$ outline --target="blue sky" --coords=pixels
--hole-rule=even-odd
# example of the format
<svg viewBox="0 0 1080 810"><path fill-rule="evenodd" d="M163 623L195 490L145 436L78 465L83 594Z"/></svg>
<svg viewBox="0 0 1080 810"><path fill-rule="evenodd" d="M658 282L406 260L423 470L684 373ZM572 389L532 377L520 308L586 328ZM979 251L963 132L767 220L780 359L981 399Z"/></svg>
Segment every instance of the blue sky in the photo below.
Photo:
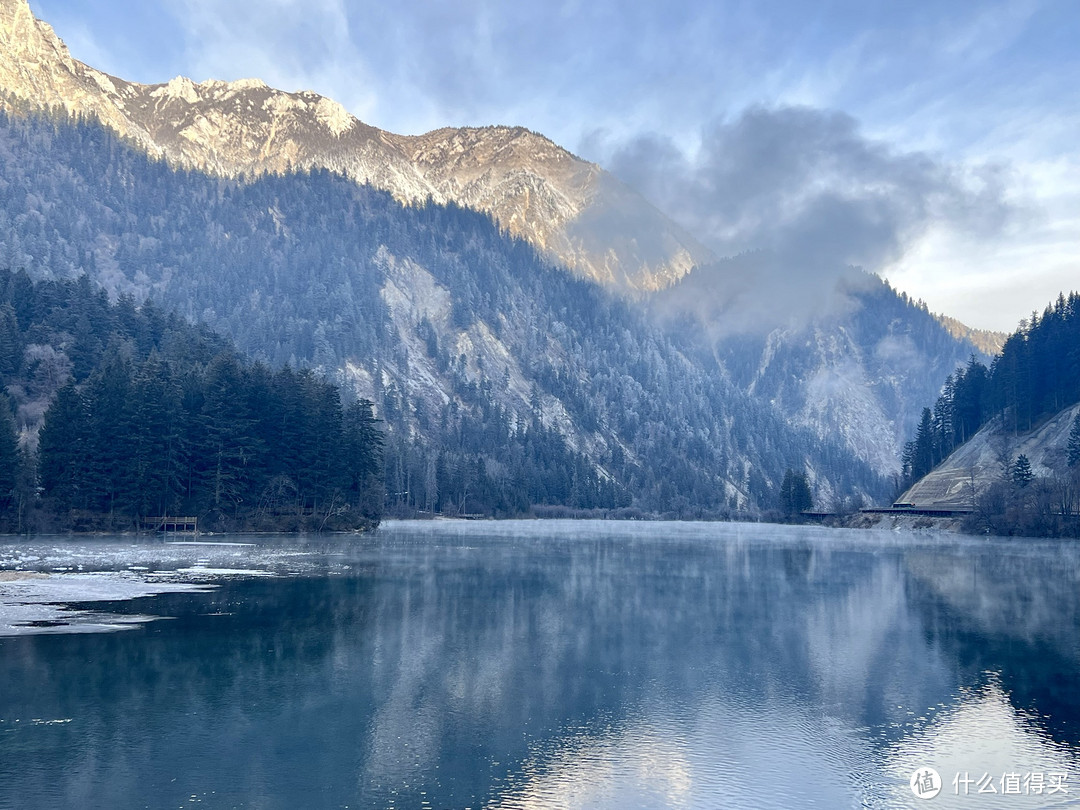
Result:
<svg viewBox="0 0 1080 810"><path fill-rule="evenodd" d="M813 273L815 262L853 262L888 277L894 285L973 325L1006 330L1064 290L1080 286L1080 5L1071 0L1007 2L720 2L603 0L530 3L481 0L302 0L30 0L35 12L53 25L77 58L124 78L153 84L181 74L197 79L257 77L286 90L312 89L338 100L368 124L412 134L447 125L520 124L543 133L567 148L616 171L722 254L764 246L785 250L795 272Z"/></svg>

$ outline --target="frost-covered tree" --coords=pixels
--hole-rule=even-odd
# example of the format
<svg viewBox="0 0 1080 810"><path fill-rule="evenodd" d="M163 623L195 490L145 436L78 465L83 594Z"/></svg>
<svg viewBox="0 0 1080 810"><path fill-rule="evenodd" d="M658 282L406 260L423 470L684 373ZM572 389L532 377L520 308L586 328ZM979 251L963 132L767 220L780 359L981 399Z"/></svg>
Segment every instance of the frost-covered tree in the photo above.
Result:
<svg viewBox="0 0 1080 810"><path fill-rule="evenodd" d="M1032 482L1034 475L1030 462L1026 455L1022 454L1017 457L1012 469L1012 478L1015 485L1021 488L1028 486Z"/></svg>
<svg viewBox="0 0 1080 810"><path fill-rule="evenodd" d="M1074 419L1067 443L1067 460L1069 466L1075 468L1080 466L1080 413L1078 413Z"/></svg>
<svg viewBox="0 0 1080 810"><path fill-rule="evenodd" d="M8 400L4 395L0 393L0 518L6 512L13 502L18 479L20 460L15 423Z"/></svg>
<svg viewBox="0 0 1080 810"><path fill-rule="evenodd" d="M792 517L812 508L813 500L807 476L803 473L796 473L789 468L785 474L780 491L781 508L785 515Z"/></svg>
<svg viewBox="0 0 1080 810"><path fill-rule="evenodd" d="M0 151L0 187L25 215L8 218L0 262L10 253L33 277L60 279L88 267L79 295L50 324L51 331L27 330L43 311L30 306L29 277L16 274L0 283L0 348L10 345L8 371L25 376L27 340L54 348L56 356L35 360L42 386L30 379L23 395L46 404L71 376L82 394L116 330L136 374L151 345L158 345L172 312L230 336L238 351L277 368L316 368L360 383L353 393L370 398L387 431L386 464L377 472L402 510L464 502L468 513L517 514L531 504L676 511L684 498L697 510L726 515L731 485L745 492L741 508L771 508L784 468L810 466L839 494L883 494L885 482L837 441L793 426L771 407L734 386L712 352L700 356L692 342L663 331L637 307L549 262L529 245L506 235L488 215L451 205L402 205L387 194L327 171L263 176L249 183L173 169L125 145L98 125L0 114L0 139L13 148ZM336 416L331 402L299 397L295 382L280 380L281 419L272 422L261 405L275 402L274 385L248 391L244 373L225 380L211 353L176 378L188 417L174 424L182 448L215 451L184 467L182 503L216 503L231 513L261 502L267 480L274 503L292 482L298 502L314 504L334 495L325 454L315 453ZM396 321L385 290L411 288L420 281L433 295L419 324ZM89 482L115 502L119 489L102 468ZM275 432L299 439L279 456L265 450ZM447 483L429 473L430 458L465 476ZM304 431L292 416L301 398L316 408ZM223 381L245 389L247 405L225 402ZM150 319L143 299L151 292L162 309ZM152 469L144 459L129 480L146 480ZM169 499L167 475L152 486ZM100 285L118 302L113 312Z"/></svg>

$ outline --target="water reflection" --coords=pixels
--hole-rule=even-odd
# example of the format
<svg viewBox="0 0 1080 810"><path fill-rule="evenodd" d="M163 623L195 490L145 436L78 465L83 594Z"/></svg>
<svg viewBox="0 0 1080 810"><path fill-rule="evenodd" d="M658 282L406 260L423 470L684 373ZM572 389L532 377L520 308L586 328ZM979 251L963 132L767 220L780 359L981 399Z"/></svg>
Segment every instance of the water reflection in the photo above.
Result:
<svg viewBox="0 0 1080 810"><path fill-rule="evenodd" d="M885 764L898 778L892 799L898 807L911 803L912 795L901 779L929 762L942 775L942 792L934 801L934 807L972 807L974 803L1000 800L1010 807L1075 807L1080 801L1079 769L1075 751L1051 738L1039 724L1015 709L994 674L987 673L988 683L979 689L963 689L954 705L940 714L935 720L889 746ZM1052 774L1069 774L1072 783L1068 791L1055 791L1051 786ZM1034 793L1030 774L1037 775L1042 784L1041 792Z"/></svg>
<svg viewBox="0 0 1080 810"><path fill-rule="evenodd" d="M917 806L907 782L912 769L930 764L950 780L956 770L1063 769L1072 775L1072 796L1080 796L1077 629L1080 625L1077 555L1072 547L974 543L778 527L536 524L390 526L374 542L318 548L325 567L274 580L226 582L210 594L171 594L110 606L113 610L173 616L124 635L0 639L0 807L153 806L350 807L666 807ZM31 725L33 719L71 722Z"/></svg>

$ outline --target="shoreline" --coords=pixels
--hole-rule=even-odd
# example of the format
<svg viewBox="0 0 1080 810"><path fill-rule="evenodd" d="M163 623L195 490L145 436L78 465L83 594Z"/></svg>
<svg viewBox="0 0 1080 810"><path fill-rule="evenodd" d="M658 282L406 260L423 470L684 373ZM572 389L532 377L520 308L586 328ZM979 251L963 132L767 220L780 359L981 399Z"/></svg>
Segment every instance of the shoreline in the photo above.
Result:
<svg viewBox="0 0 1080 810"><path fill-rule="evenodd" d="M437 524L441 523L486 524L526 521L539 523L565 521L588 523L606 522L631 524L648 523L689 524L693 523L774 525L779 526L821 526L844 529L905 530L918 531L932 529L976 537L984 535L963 531L963 518L881 513L854 512L798 521L769 520L748 515L729 518L711 517L675 517L660 513L639 513L633 516L620 516L608 514L527 514L515 516L465 516L420 514L416 515L385 516L380 523L409 522ZM132 531L73 531L32 534L0 532L0 540L22 538L31 540L49 537L78 539L109 538L127 538L143 540L159 539L164 542L213 543L202 538L225 537L259 537L288 536L298 538L368 536L378 531L378 525L370 529L314 531L282 531L264 530L160 533Z"/></svg>
<svg viewBox="0 0 1080 810"><path fill-rule="evenodd" d="M858 512L851 515L834 517L823 521L822 525L837 528L904 531L923 531L927 529L972 537L986 536L965 531L963 527L964 518L955 516L945 517L918 515L908 515L897 513L872 513Z"/></svg>

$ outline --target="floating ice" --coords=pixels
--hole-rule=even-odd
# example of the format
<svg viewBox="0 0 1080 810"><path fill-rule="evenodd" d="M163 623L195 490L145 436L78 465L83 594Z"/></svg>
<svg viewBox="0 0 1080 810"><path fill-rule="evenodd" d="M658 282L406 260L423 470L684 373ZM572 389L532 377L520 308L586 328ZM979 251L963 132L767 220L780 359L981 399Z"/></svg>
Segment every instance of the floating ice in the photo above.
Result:
<svg viewBox="0 0 1080 810"><path fill-rule="evenodd" d="M48 633L101 632L129 629L161 617L124 615L88 610L80 603L130 600L170 592L212 590L214 580L284 575L295 576L341 572L341 548L363 548L353 541L270 536L260 537L257 543L245 538L200 539L168 541L152 538L116 536L99 538L49 538L0 540L0 636Z"/></svg>
<svg viewBox="0 0 1080 810"><path fill-rule="evenodd" d="M211 568L200 566L196 566L187 568L177 569L176 573L181 575L208 576L238 576L257 577L274 576L273 572L263 570L247 569L215 568Z"/></svg>
<svg viewBox="0 0 1080 810"><path fill-rule="evenodd" d="M200 546L223 547L248 548L253 548L257 545L253 543L227 542L205 541L165 541L165 545L172 546Z"/></svg>
<svg viewBox="0 0 1080 810"><path fill-rule="evenodd" d="M160 617L124 615L70 608L76 603L121 601L171 592L203 592L213 589L210 585L178 582L154 582L143 580L130 573L114 572L36 574L32 572L18 572L14 577L10 571L0 582L0 636L9 636L46 633L107 632L133 628Z"/></svg>

